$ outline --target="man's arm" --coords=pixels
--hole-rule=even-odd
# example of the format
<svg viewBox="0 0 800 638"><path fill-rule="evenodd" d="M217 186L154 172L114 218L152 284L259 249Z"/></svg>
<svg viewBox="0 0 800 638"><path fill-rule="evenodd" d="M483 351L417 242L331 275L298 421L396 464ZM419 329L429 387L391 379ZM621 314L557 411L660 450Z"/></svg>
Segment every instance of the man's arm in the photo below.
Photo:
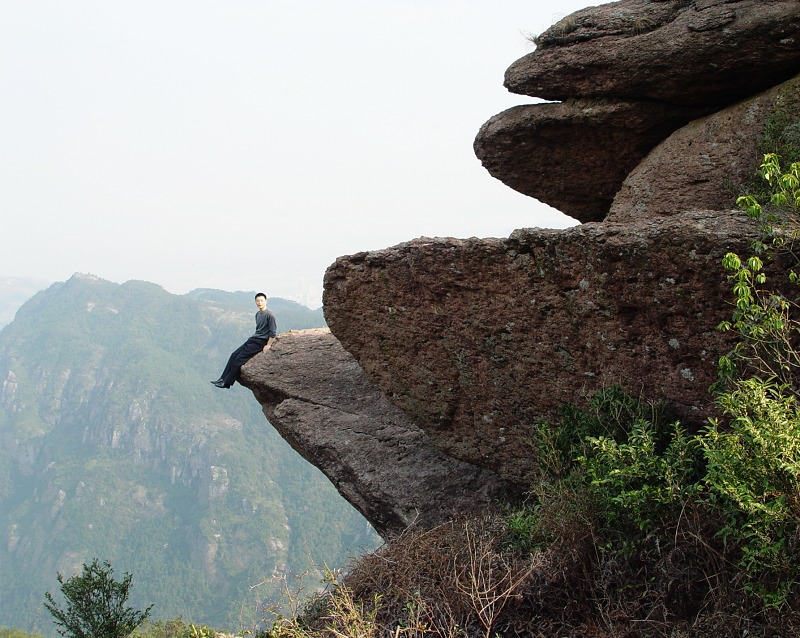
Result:
<svg viewBox="0 0 800 638"><path fill-rule="evenodd" d="M263 348L263 352L268 351L271 347L277 335L277 325L274 316L270 311L268 314L268 338L267 342Z"/></svg>

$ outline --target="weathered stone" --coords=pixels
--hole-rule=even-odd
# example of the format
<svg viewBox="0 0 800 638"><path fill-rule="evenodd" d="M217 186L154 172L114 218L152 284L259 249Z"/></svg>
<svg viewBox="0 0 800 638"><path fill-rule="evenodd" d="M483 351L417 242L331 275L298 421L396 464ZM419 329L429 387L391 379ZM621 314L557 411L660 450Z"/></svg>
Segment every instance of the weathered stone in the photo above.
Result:
<svg viewBox="0 0 800 638"><path fill-rule="evenodd" d="M581 404L596 391L615 383L648 400L665 400L670 414L689 428L703 426L715 409L708 389L715 379L718 357L730 348L736 335L717 331L718 322L729 317L730 283L719 262L727 251L747 254L755 224L731 208L733 196L724 186L745 179L759 159L758 139L768 118L797 104L799 52L800 1L696 0L690 2L623 0L570 15L542 36L537 51L514 64L507 75L513 90L568 102L516 107L487 121L476 139L475 150L490 172L504 182L583 221L606 219L561 231L522 228L506 239L420 239L390 248L340 258L326 271L324 301L326 318L334 335L314 332L282 337L270 353L246 364L241 380L254 390L271 422L300 453L323 470L345 496L385 534L400 531L413 519L425 527L446 519L454 510L489 504L497 492L525 490L532 467L529 444L535 422L556 419L566 402ZM786 80L786 85L728 109L728 105ZM797 135L797 114L792 110L785 131ZM725 110L687 125L688 120Z"/></svg>
<svg viewBox="0 0 800 638"><path fill-rule="evenodd" d="M623 0L581 10L570 15L539 36L536 50L512 64L506 72L505 85L510 91L552 100L586 97L724 106L780 83L794 76L800 67L800 3L795 0L745 0L722 2L652 2L648 0Z"/></svg>
<svg viewBox="0 0 800 638"><path fill-rule="evenodd" d="M427 527L446 521L454 512L489 508L505 485L490 471L449 457L431 444L429 437L395 406L367 379L359 365L328 330L304 330L282 334L268 353L256 356L241 369L240 382L253 391L269 421L301 455L324 472L344 497L364 515L382 536L397 534L413 524Z"/></svg>
<svg viewBox="0 0 800 638"><path fill-rule="evenodd" d="M785 121L797 130L798 148L800 141L800 75L755 97L691 123L677 131L655 148L627 177L612 204L608 219L619 222L634 220L646 216L671 215L691 208L721 210L734 206L736 196L747 193L748 184L764 156L759 144L768 121ZM792 131L785 131L787 137Z"/></svg>
<svg viewBox="0 0 800 638"><path fill-rule="evenodd" d="M509 239L420 239L387 249L339 258L325 273L324 311L331 330L388 397L426 431L431 441L448 455L493 470L503 478L523 485L531 468L527 445L533 423L542 418L553 419L566 402L582 402L587 395L614 382L651 400L665 399L678 417L689 423L705 420L710 408L709 386L714 381L718 357L730 344L715 328L728 313L729 284L719 262L726 251L746 251L753 232L752 223L740 213L692 212L670 217L625 224L588 224L561 231L534 229L517 230Z"/></svg>
<svg viewBox="0 0 800 638"><path fill-rule="evenodd" d="M599 221L606 216L614 197L628 174L652 148L676 129L706 112L701 109L650 103L572 101L564 103L552 103L517 106L496 115L482 126L474 142L474 151L490 174L512 188L550 205L582 222Z"/></svg>

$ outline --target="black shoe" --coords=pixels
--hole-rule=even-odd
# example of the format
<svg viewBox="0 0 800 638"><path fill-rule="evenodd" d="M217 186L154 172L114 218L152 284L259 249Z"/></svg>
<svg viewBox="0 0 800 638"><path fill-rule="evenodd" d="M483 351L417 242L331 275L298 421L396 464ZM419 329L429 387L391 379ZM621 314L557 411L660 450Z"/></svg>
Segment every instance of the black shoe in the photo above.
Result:
<svg viewBox="0 0 800 638"><path fill-rule="evenodd" d="M219 388L223 388L226 387L223 380L221 379L220 379L216 381L211 381L211 384Z"/></svg>

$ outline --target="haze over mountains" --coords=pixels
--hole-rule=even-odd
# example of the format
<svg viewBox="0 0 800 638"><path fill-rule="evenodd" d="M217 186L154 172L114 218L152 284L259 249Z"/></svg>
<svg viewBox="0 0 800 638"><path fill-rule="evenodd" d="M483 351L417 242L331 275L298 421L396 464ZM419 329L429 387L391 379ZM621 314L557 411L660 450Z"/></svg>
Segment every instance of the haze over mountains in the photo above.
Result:
<svg viewBox="0 0 800 638"><path fill-rule="evenodd" d="M249 391L237 385L228 392L210 386L231 351L253 332L253 293L200 290L176 296L148 282L132 281L119 285L92 276L76 275L35 295L16 312L16 317L0 334L0 573L13 576L0 579L0 624L53 635L53 628L41 605L45 591L57 591L56 571L69 575L94 557L110 561L117 572L134 574L133 603L154 604L154 618L175 618L233 629L252 626L263 605L277 599L275 574L301 573L314 564L343 565L349 557L378 543L375 534L320 473L292 451L267 422ZM280 330L324 326L323 314L290 301L269 299Z"/></svg>
<svg viewBox="0 0 800 638"><path fill-rule="evenodd" d="M46 288L50 283L42 280L27 278L0 276L0 328L12 322L16 312L23 303L30 298L37 292Z"/></svg>

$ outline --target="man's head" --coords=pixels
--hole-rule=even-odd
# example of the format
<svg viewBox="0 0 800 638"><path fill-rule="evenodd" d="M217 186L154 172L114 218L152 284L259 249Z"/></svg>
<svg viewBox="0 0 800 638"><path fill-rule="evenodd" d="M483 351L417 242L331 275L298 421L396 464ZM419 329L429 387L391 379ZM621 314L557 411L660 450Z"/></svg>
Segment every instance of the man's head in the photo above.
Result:
<svg viewBox="0 0 800 638"><path fill-rule="evenodd" d="M267 296L263 293L260 292L255 295L255 301L257 308L261 311L266 310L267 302Z"/></svg>

